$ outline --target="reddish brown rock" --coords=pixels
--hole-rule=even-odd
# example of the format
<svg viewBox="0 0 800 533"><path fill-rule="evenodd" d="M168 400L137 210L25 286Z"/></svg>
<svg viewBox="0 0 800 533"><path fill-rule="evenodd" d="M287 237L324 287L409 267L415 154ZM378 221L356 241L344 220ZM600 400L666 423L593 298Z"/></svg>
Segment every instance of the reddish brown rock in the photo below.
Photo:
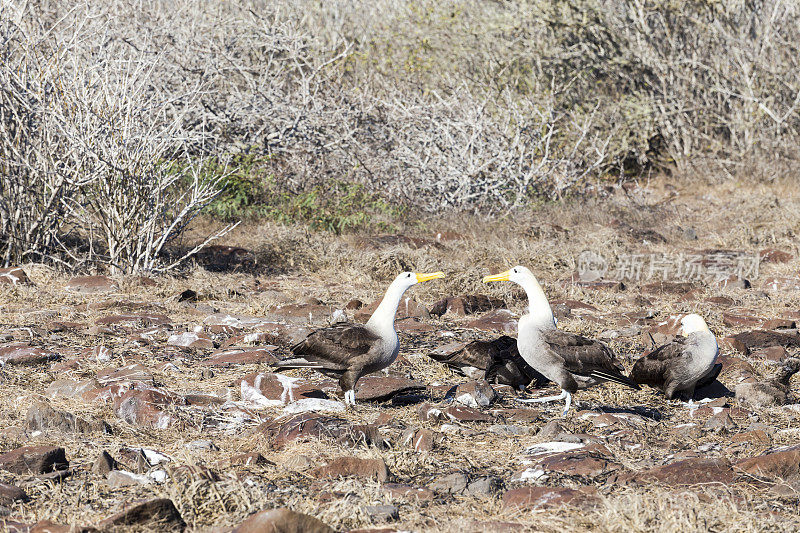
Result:
<svg viewBox="0 0 800 533"><path fill-rule="evenodd" d="M783 346L771 346L757 351L750 354L753 358L766 361L781 362L787 357L788 353Z"/></svg>
<svg viewBox="0 0 800 533"><path fill-rule="evenodd" d="M687 294L698 288L695 284L688 282L677 282L659 281L647 284L646 284L641 287L641 292L648 294Z"/></svg>
<svg viewBox="0 0 800 533"><path fill-rule="evenodd" d="M24 490L14 485L0 483L0 505L10 505L15 502L23 502L28 501L28 497Z"/></svg>
<svg viewBox="0 0 800 533"><path fill-rule="evenodd" d="M122 382L140 382L152 385L154 381L152 373L146 368L140 364L136 363L114 369L105 369L98 372L96 378L100 385L109 385Z"/></svg>
<svg viewBox="0 0 800 533"><path fill-rule="evenodd" d="M65 452L64 448L51 446L25 446L0 455L0 469L6 470L18 474L44 474L60 470L64 470L68 468L69 464L65 456Z"/></svg>
<svg viewBox="0 0 800 533"><path fill-rule="evenodd" d="M441 316L448 312L459 316L465 316L470 314L486 312L495 309L505 308L505 303L502 299L490 297L482 294L476 295L465 295L446 298L438 301L431 307L430 314L436 316Z"/></svg>
<svg viewBox="0 0 800 533"><path fill-rule="evenodd" d="M50 351L42 348L23 344L17 344L0 347L0 366L6 365L29 366L50 362L59 359L59 354Z"/></svg>
<svg viewBox="0 0 800 533"><path fill-rule="evenodd" d="M88 421L78 417L71 413L64 411L55 410L50 405L45 402L38 402L29 408L26 417L26 428L32 431L40 431L44 432L53 431L58 431L68 433L100 433L111 434L111 427L104 421L100 420L94 420Z"/></svg>
<svg viewBox="0 0 800 533"><path fill-rule="evenodd" d="M486 380L475 380L460 384L453 390L453 397L456 402L473 408L488 407L499 398L498 394Z"/></svg>
<svg viewBox="0 0 800 533"><path fill-rule="evenodd" d="M130 390L121 395L114 398L113 405L114 413L121 419L132 425L150 427L164 430L175 422L175 418L164 410L171 404L183 403L183 399L169 393L153 388L148 388L143 390Z"/></svg>
<svg viewBox="0 0 800 533"><path fill-rule="evenodd" d="M207 359L200 363L207 366L228 366L248 364L275 363L279 358L273 353L278 347L269 345L256 348L232 348L216 351Z"/></svg>
<svg viewBox="0 0 800 533"><path fill-rule="evenodd" d="M785 263L790 261L793 259L793 255L787 251L771 248L767 248L769 249L764 249L759 252L760 261L766 263Z"/></svg>
<svg viewBox="0 0 800 533"><path fill-rule="evenodd" d="M155 498L147 500L141 500L125 507L123 510L103 520L98 524L102 528L109 528L123 526L144 526L149 524L160 529L178 529L182 531L186 526L178 510L170 499L162 498Z"/></svg>
<svg viewBox="0 0 800 533"><path fill-rule="evenodd" d="M64 525L48 520L40 520L40 521L23 530L19 530L20 532L24 531L26 533L95 533L99 531L98 529L90 526ZM11 529L11 533L15 533L15 530Z"/></svg>
<svg viewBox="0 0 800 533"><path fill-rule="evenodd" d="M249 466L275 464L265 458L259 452L250 452L248 453L238 454L233 456L229 459L229 463L231 466L236 465Z"/></svg>
<svg viewBox="0 0 800 533"><path fill-rule="evenodd" d="M12 267L8 268L0 268L0 285L7 284L14 286L23 285L32 285L32 283L25 272L21 267Z"/></svg>
<svg viewBox="0 0 800 533"><path fill-rule="evenodd" d="M369 376L360 379L356 387L356 399L360 401L384 401L390 399L395 396L409 394L423 391L425 388L425 384L421 382L405 378L397 377Z"/></svg>
<svg viewBox="0 0 800 533"><path fill-rule="evenodd" d="M800 446L792 446L769 451L755 457L739 460L735 465L736 470L757 476L761 476L777 480L786 481L796 481L800 480Z"/></svg>
<svg viewBox="0 0 800 533"><path fill-rule="evenodd" d="M678 335L681 330L681 320L687 315L682 313L680 314L673 314L660 321L648 331L652 333L658 333L671 336Z"/></svg>
<svg viewBox="0 0 800 533"><path fill-rule="evenodd" d="M313 517L292 511L286 508L261 511L252 515L234 529L232 533L335 533L335 530Z"/></svg>
<svg viewBox="0 0 800 533"><path fill-rule="evenodd" d="M281 418L261 424L256 431L265 436L273 447L280 448L295 440L321 439L331 439L339 442L348 443L381 444L383 440L375 425L352 425L345 419L314 413L303 413Z"/></svg>
<svg viewBox="0 0 800 533"><path fill-rule="evenodd" d="M314 469L310 472L314 477L323 478L355 477L363 479L376 479L381 482L385 481L388 477L388 470L383 459L363 459L355 457L338 457L330 461L325 465Z"/></svg>
<svg viewBox="0 0 800 533"><path fill-rule="evenodd" d="M66 397L73 397L81 395L87 391L94 390L100 388L99 382L95 379L87 380L79 382L71 379L59 379L50 384L45 391L45 395L49 398Z"/></svg>
<svg viewBox="0 0 800 533"><path fill-rule="evenodd" d="M725 307L729 307L733 306L736 302L732 298L725 296L716 296L710 297L704 301L708 303Z"/></svg>
<svg viewBox="0 0 800 533"><path fill-rule="evenodd" d="M118 291L119 289L117 282L106 276L100 275L95 276L80 276L72 278L65 286L65 290L82 294L94 294Z"/></svg>
<svg viewBox="0 0 800 533"><path fill-rule="evenodd" d="M476 409L469 407L458 405L452 405L443 410L445 415L452 420L462 422L491 422L495 419L493 417Z"/></svg>
<svg viewBox="0 0 800 533"><path fill-rule="evenodd" d="M497 331L511 335L517 335L518 320L508 309L499 309L467 323L467 327L488 331Z"/></svg>
<svg viewBox="0 0 800 533"><path fill-rule="evenodd" d="M614 461L605 454L589 449L582 449L575 451L551 454L539 459L535 462L536 466L546 472L555 472L566 475L577 476L595 477L609 472L618 470L622 468L620 464Z"/></svg>
<svg viewBox="0 0 800 533"><path fill-rule="evenodd" d="M425 501L432 501L434 497L434 493L430 489L401 483L384 483L382 486L384 492L394 499L399 499Z"/></svg>
<svg viewBox="0 0 800 533"><path fill-rule="evenodd" d="M730 462L726 459L690 458L629 475L627 481L638 483L656 482L671 486L681 486L707 484L717 484L730 485L736 478Z"/></svg>
<svg viewBox="0 0 800 533"><path fill-rule="evenodd" d="M581 486L576 489L564 487L525 487L509 490L503 495L503 508L521 511L555 508L565 506L587 507L596 505L599 501L596 489L591 486Z"/></svg>
<svg viewBox="0 0 800 533"><path fill-rule="evenodd" d="M750 354L754 350L775 346L794 347L800 347L800 335L781 333L772 331L754 330L733 335L723 339L724 343L736 350L746 355Z"/></svg>
<svg viewBox="0 0 800 533"><path fill-rule="evenodd" d="M400 442L403 445L411 448L418 452L423 452L432 451L434 444L434 435L432 431L422 428L410 428L401 435Z"/></svg>
<svg viewBox="0 0 800 533"><path fill-rule="evenodd" d="M768 291L781 292L791 292L800 290L800 277L794 276L778 276L776 277L770 277L765 279L762 284L761 288Z"/></svg>
<svg viewBox="0 0 800 533"><path fill-rule="evenodd" d="M185 332L176 334L170 336L167 341L167 345L206 350L214 349L215 345L214 341L207 335L201 332Z"/></svg>
<svg viewBox="0 0 800 533"><path fill-rule="evenodd" d="M260 403L275 402L275 405L286 404L304 398L329 398L324 392L311 383L301 378L293 378L279 374L269 373L252 373L234 382L241 390L242 399Z"/></svg>
<svg viewBox="0 0 800 533"><path fill-rule="evenodd" d="M432 325L423 322L419 319L415 317L407 317L395 321L395 330L401 332L430 332L436 329Z"/></svg>
<svg viewBox="0 0 800 533"><path fill-rule="evenodd" d="M100 318L95 321L95 324L104 325L116 325L128 327L139 327L162 326L171 324L171 319L167 316L162 314L154 313L152 314L126 314L112 315Z"/></svg>

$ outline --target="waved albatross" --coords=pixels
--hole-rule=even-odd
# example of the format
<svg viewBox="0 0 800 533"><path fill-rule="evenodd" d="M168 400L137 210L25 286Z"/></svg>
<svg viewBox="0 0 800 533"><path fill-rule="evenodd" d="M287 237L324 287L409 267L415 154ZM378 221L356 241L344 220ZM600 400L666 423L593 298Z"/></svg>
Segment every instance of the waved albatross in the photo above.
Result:
<svg viewBox="0 0 800 533"><path fill-rule="evenodd" d="M637 389L641 388L622 373L623 368L609 348L599 341L556 329L556 322L547 298L533 273L523 266L517 266L502 273L484 277L482 282L509 281L517 283L525 290L529 301L529 310L519 320L517 345L522 357L530 366L561 387L561 395L525 400L531 402L541 402L565 399L563 415L567 413L571 404L571 396L580 388L586 388L604 381L612 381Z"/></svg>
<svg viewBox="0 0 800 533"><path fill-rule="evenodd" d="M532 381L534 387L539 388L548 382L546 378L527 364L518 351L516 339L505 335L492 340L474 340L455 352L435 350L428 354L431 358L472 379L484 379L490 383L509 385L518 391L523 391Z"/></svg>
<svg viewBox="0 0 800 533"><path fill-rule="evenodd" d="M396 311L403 295L408 288L418 283L444 277L444 272L426 273L403 272L390 284L381 302L368 321L363 325L344 323L313 331L308 337L291 348L292 353L296 356L279 361L274 365L278 371L299 368L312 368L327 376L337 378L344 395L345 404L355 405L355 384L362 376L382 370L392 364L398 355L399 344L394 325Z"/></svg>
<svg viewBox="0 0 800 533"><path fill-rule="evenodd" d="M703 318L697 314L689 314L681 319L681 337L656 349L637 360L632 369L630 376L635 382L661 389L667 399L674 399L682 392L686 393L691 401L697 385L710 384L719 373L722 365L714 365L719 351L715 336L709 329Z"/></svg>

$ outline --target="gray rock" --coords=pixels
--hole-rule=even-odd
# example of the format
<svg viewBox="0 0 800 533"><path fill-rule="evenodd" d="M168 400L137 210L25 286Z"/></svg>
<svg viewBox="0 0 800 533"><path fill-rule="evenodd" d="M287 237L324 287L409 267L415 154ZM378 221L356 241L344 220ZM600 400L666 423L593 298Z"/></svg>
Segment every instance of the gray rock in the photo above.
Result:
<svg viewBox="0 0 800 533"><path fill-rule="evenodd" d="M371 505L369 506L364 506L363 509L373 522L386 522L399 520L399 510L396 506L390 505Z"/></svg>
<svg viewBox="0 0 800 533"><path fill-rule="evenodd" d="M502 487L502 481L498 478L491 476L490 476L477 479L469 483L467 487L467 492L472 495L490 496L500 491Z"/></svg>
<svg viewBox="0 0 800 533"><path fill-rule="evenodd" d="M469 382L456 386L454 393L454 401L473 408L488 407L498 399L497 393L486 380L478 380Z"/></svg>
<svg viewBox="0 0 800 533"><path fill-rule="evenodd" d="M462 493L467 487L468 483L468 479L467 475L461 472L454 472L436 479L427 487L432 490L440 492L455 493Z"/></svg>
<svg viewBox="0 0 800 533"><path fill-rule="evenodd" d="M488 431L497 435L510 437L522 435L529 435L534 433L533 429L525 426L501 424L496 424L489 427Z"/></svg>

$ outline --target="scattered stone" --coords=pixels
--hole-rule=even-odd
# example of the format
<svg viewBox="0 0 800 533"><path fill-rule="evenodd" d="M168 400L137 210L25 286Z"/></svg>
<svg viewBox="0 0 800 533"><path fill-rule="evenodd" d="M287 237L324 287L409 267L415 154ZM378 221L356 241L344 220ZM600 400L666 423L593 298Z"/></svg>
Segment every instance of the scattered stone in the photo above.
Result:
<svg viewBox="0 0 800 533"><path fill-rule="evenodd" d="M33 284L25 272L21 267L11 267L9 268L0 268L0 285L5 284L9 284L13 286L22 285L31 285Z"/></svg>
<svg viewBox="0 0 800 533"><path fill-rule="evenodd" d="M466 327L489 331L498 331L510 335L517 335L518 320L508 309L498 309L487 314L468 323Z"/></svg>
<svg viewBox="0 0 800 533"><path fill-rule="evenodd" d="M60 470L65 470L69 467L69 463L66 458L64 448L51 446L24 446L0 455L0 469L6 470L18 474L45 474Z"/></svg>
<svg viewBox="0 0 800 533"><path fill-rule="evenodd" d="M96 474L106 476L110 471L119 469L119 465L117 462L105 449L98 457L92 466L92 472Z"/></svg>
<svg viewBox="0 0 800 533"><path fill-rule="evenodd" d="M741 383L736 385L735 390L736 399L755 408L762 408L782 405L786 403L786 392L778 388L775 384L767 382L752 382L750 383Z"/></svg>
<svg viewBox="0 0 800 533"><path fill-rule="evenodd" d="M777 276L766 278L762 283L761 287L763 290L775 292L792 292L800 290L800 277L792 276Z"/></svg>
<svg viewBox="0 0 800 533"><path fill-rule="evenodd" d="M453 395L455 401L472 408L484 407L488 407L498 399L498 394L486 380L478 380L461 384L454 388Z"/></svg>
<svg viewBox="0 0 800 533"><path fill-rule="evenodd" d="M434 406L427 402L423 402L425 403L420 404L417 410L418 415L422 421L442 421L447 419L447 415L439 408Z"/></svg>
<svg viewBox="0 0 800 533"><path fill-rule="evenodd" d="M249 466L275 464L265 458L259 452L250 452L232 456L229 461L230 466L236 465ZM292 456L293 458L302 457L306 457L304 456Z"/></svg>
<svg viewBox="0 0 800 533"><path fill-rule="evenodd" d="M415 499L419 501L432 501L434 497L433 491L425 487L419 487L407 484L399 483L385 483L382 485L383 491L392 498L400 498L408 500Z"/></svg>
<svg viewBox="0 0 800 533"><path fill-rule="evenodd" d="M369 505L363 507L364 512L368 515L373 522L386 522L399 520L399 510L396 506L390 505Z"/></svg>
<svg viewBox="0 0 800 533"><path fill-rule="evenodd" d="M339 442L353 444L362 443L368 445L382 445L384 441L375 425L352 425L345 419L314 413L303 413L280 418L270 422L266 422L257 428L257 432L264 435L272 446L280 449L288 443L296 440L319 439L329 438Z"/></svg>
<svg viewBox="0 0 800 533"><path fill-rule="evenodd" d="M499 492L502 488L503 483L499 478L492 476L486 476L473 480L467 485L466 492L474 496L491 496Z"/></svg>
<svg viewBox="0 0 800 533"><path fill-rule="evenodd" d="M328 399L327 395L311 383L304 379L287 376L279 373L254 373L246 376L237 381L240 388L242 400L249 402L259 407L270 407L283 406L300 399L309 398Z"/></svg>
<svg viewBox="0 0 800 533"><path fill-rule="evenodd" d="M708 419L704 425L705 429L717 431L732 431L736 429L737 425L730 416L729 412L723 411L713 415Z"/></svg>
<svg viewBox="0 0 800 533"><path fill-rule="evenodd" d="M469 407L458 405L453 405L446 408L443 412L450 420L461 422L491 422L495 419L493 417L476 409Z"/></svg>
<svg viewBox="0 0 800 533"><path fill-rule="evenodd" d="M25 366L30 366L49 362L57 360L60 356L58 354L42 348L23 344L17 344L0 347L0 366L10 365Z"/></svg>
<svg viewBox="0 0 800 533"><path fill-rule="evenodd" d="M169 337L167 341L167 345L206 350L215 349L215 342L210 337L203 333L193 332L182 332L184 333L174 334Z"/></svg>
<svg viewBox="0 0 800 533"><path fill-rule="evenodd" d="M45 402L37 402L29 408L26 417L26 428L32 431L39 431L43 432L52 431L58 431L68 433L98 433L111 434L111 428L105 421L99 420L88 421L78 417L73 414L68 412L55 410L50 405Z"/></svg>
<svg viewBox="0 0 800 533"><path fill-rule="evenodd" d="M80 276L72 278L65 286L65 290L82 294L93 294L119 291L119 285L109 277L101 275L95 276Z"/></svg>
<svg viewBox="0 0 800 533"><path fill-rule="evenodd" d="M147 476L126 471L120 470L111 470L106 476L106 482L108 486L115 488L120 487L146 485L153 483L153 479Z"/></svg>
<svg viewBox="0 0 800 533"><path fill-rule="evenodd" d="M164 429L168 427L175 422L175 417L165 412L165 408L169 405L180 403L180 399L170 394L155 388L150 388L143 390L130 390L114 398L113 405L114 413L121 419L132 425Z"/></svg>
<svg viewBox="0 0 800 533"><path fill-rule="evenodd" d="M770 331L754 330L733 335L725 338L724 342L736 350L746 355L750 354L752 350L767 348L773 346L796 347L800 347L800 336Z"/></svg>
<svg viewBox="0 0 800 533"><path fill-rule="evenodd" d="M513 437L525 435L530 435L535 432L532 428L524 426L500 424L494 424L489 427L488 431L497 435L505 437Z"/></svg>
<svg viewBox="0 0 800 533"><path fill-rule="evenodd" d="M25 502L29 499L24 490L14 485L0 483L0 505L10 505L16 502Z"/></svg>
<svg viewBox="0 0 800 533"><path fill-rule="evenodd" d="M434 446L434 435L432 431L424 428L412 428L405 431L401 436L400 441L403 446L411 447L418 452L424 452L431 451Z"/></svg>
<svg viewBox="0 0 800 533"><path fill-rule="evenodd" d="M102 528L121 526L141 526L149 524L158 529L185 529L186 525L174 503L168 498L155 498L136 502L128 506L121 511L101 521L99 525Z"/></svg>
<svg viewBox="0 0 800 533"><path fill-rule="evenodd" d="M292 511L286 508L261 511L252 515L234 529L231 533L335 533L335 530L313 517Z"/></svg>
<svg viewBox="0 0 800 533"><path fill-rule="evenodd" d="M376 479L381 482L385 481L388 477L388 470L383 459L362 459L355 457L339 457L330 461L325 465L317 468L311 471L311 475L318 478L326 478L355 477L363 479Z"/></svg>
<svg viewBox="0 0 800 533"><path fill-rule="evenodd" d="M771 248L767 249L764 249L759 252L760 261L766 263L787 263L793 259L793 255L787 251Z"/></svg>
<svg viewBox="0 0 800 533"><path fill-rule="evenodd" d="M479 294L477 295L465 295L445 298L435 303L430 310L430 314L436 316L441 316L448 312L461 316L465 316L471 314L486 312L495 309L505 308L505 302L501 299Z"/></svg>
<svg viewBox="0 0 800 533"><path fill-rule="evenodd" d="M555 508L565 506L589 507L600 503L596 488L592 486L580 486L576 489L564 487L525 487L509 490L503 495L503 508L522 511Z"/></svg>
<svg viewBox="0 0 800 533"><path fill-rule="evenodd" d="M752 475L761 476L782 481L800 481L800 446L796 445L795 446L780 448L768 451L758 456L739 460L735 465L736 471L742 471Z"/></svg>
<svg viewBox="0 0 800 533"><path fill-rule="evenodd" d="M121 382L140 382L152 385L154 384L154 379L152 373L146 368L140 364L135 363L126 366L114 369L105 369L98 372L96 378L100 385L109 385Z"/></svg>
<svg viewBox="0 0 800 533"><path fill-rule="evenodd" d="M462 493L467 487L469 480L467 475L462 472L454 472L447 475L435 479L430 483L428 484L428 488L436 492L449 493Z"/></svg>
<svg viewBox="0 0 800 533"><path fill-rule="evenodd" d="M631 474L621 476L618 481L639 483L658 482L665 485L674 486L681 486L716 483L728 485L734 481L735 477L730 461L724 458L707 459L703 458L690 458Z"/></svg>
<svg viewBox="0 0 800 533"><path fill-rule="evenodd" d="M361 401L384 401L400 395L406 395L423 391L426 388L424 383L406 378L394 377L368 376L359 380L355 394L356 400Z"/></svg>

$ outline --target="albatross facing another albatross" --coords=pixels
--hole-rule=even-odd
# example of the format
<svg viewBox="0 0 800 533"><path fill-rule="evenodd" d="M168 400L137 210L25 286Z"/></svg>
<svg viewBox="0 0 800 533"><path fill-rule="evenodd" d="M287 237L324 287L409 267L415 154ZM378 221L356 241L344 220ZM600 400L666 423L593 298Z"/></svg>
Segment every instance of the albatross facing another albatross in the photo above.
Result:
<svg viewBox="0 0 800 533"><path fill-rule="evenodd" d="M529 310L519 319L517 344L521 356L530 366L561 387L562 391L560 395L534 399L529 401L540 402L565 399L564 415L568 411L571 404L571 395L580 388L585 388L604 381L612 381L637 389L641 388L621 373L623 369L610 349L601 342L557 329L556 322L547 298L533 273L525 267L518 266L499 274L484 277L482 282L503 281L511 281L520 285L526 292L529 302Z"/></svg>
<svg viewBox="0 0 800 533"><path fill-rule="evenodd" d="M667 399L674 399L680 392L686 392L691 400L698 382L713 382L721 367L715 368L715 363L718 353L718 347L715 336L709 329L703 318L697 314L689 314L681 319L681 332L684 337L680 337L671 342L661 346L637 360L632 369L630 377L636 382L661 389ZM717 374L709 376L715 369Z"/></svg>
<svg viewBox="0 0 800 533"><path fill-rule="evenodd" d="M275 364L277 371L298 368L312 368L328 376L337 378L344 393L345 404L355 405L355 384L364 375L382 370L390 365L396 359L399 349L398 337L394 328L394 320L397 309L403 295L408 288L418 283L444 277L444 272L426 273L402 272L390 285L383 299L368 321L364 325L348 324L340 324L314 331L304 340L292 347L291 351L296 357L281 360Z"/></svg>

